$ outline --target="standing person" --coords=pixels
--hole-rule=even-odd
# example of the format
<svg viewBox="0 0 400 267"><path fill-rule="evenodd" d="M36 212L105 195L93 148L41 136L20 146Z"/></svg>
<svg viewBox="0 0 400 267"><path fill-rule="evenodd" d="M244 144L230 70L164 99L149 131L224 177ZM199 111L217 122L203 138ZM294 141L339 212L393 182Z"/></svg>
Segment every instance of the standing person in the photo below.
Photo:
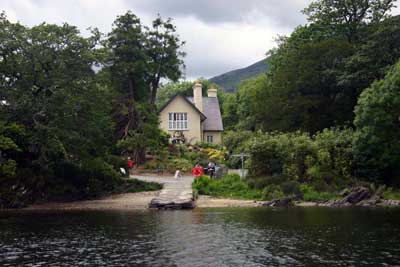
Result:
<svg viewBox="0 0 400 267"><path fill-rule="evenodd" d="M182 178L182 174L180 170L176 170L174 178L177 179L181 179Z"/></svg>
<svg viewBox="0 0 400 267"><path fill-rule="evenodd" d="M128 156L128 161L129 173L131 176L133 169L134 163L132 159L129 157Z"/></svg>
<svg viewBox="0 0 400 267"><path fill-rule="evenodd" d="M211 179L212 178L213 178L215 171L215 165L211 160L208 164L207 174L208 173Z"/></svg>
<svg viewBox="0 0 400 267"><path fill-rule="evenodd" d="M194 168L192 170L193 177L194 175L196 178L200 176L204 173L204 169L203 168L200 164L196 164Z"/></svg>

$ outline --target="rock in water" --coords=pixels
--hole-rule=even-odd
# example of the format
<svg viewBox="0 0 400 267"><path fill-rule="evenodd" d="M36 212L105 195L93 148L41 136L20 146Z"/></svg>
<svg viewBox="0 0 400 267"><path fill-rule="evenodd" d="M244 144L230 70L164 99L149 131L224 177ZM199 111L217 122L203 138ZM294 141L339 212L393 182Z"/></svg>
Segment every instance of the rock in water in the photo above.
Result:
<svg viewBox="0 0 400 267"><path fill-rule="evenodd" d="M286 207L292 204L292 199L290 198L284 198L280 199L274 199L274 200L263 203L263 206L276 207Z"/></svg>

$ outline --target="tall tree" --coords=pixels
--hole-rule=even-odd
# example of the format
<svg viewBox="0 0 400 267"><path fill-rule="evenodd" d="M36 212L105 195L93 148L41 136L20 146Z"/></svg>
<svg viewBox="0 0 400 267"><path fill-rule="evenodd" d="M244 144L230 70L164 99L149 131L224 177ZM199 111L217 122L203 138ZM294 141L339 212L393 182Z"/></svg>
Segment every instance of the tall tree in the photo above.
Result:
<svg viewBox="0 0 400 267"><path fill-rule="evenodd" d="M145 35L139 18L131 12L126 13L115 20L113 30L108 34L107 45L110 53L106 65L109 68L114 89L119 93L116 103L115 119L117 124L117 137L124 138L128 136L129 130L138 128L138 117L137 110L134 102L146 99L145 81L146 63L149 60L145 50Z"/></svg>
<svg viewBox="0 0 400 267"><path fill-rule="evenodd" d="M153 21L152 26L153 27L146 32L146 52L148 56L147 78L151 88L150 104L155 105L157 94L161 79L169 79L175 82L182 76L181 68L183 65L182 57L186 54L178 49L185 43L180 41L176 33L176 27L172 24L172 20L170 18L164 21L160 16Z"/></svg>
<svg viewBox="0 0 400 267"><path fill-rule="evenodd" d="M400 61L390 70L385 78L372 84L371 87L364 91L359 98L358 104L355 110L356 117L354 123L356 127L355 137L353 142L355 158L359 176L374 182L382 182L400 184L400 85Z"/></svg>
<svg viewBox="0 0 400 267"><path fill-rule="evenodd" d="M394 6L395 0L318 0L311 3L303 12L307 15L310 22L319 24L326 27L330 28L331 31L344 34L350 42L355 41L359 39L359 33L363 26L370 22L379 22L386 18L389 12Z"/></svg>
<svg viewBox="0 0 400 267"><path fill-rule="evenodd" d="M184 54L178 50L182 44L176 34L176 30L170 19L165 21L158 17L153 23L151 28L143 26L137 16L129 11L116 19L106 41L106 47L109 52L104 71L108 71L112 82L112 86L117 93L114 103L114 119L116 123L116 137L119 143L132 148L128 153L133 153L137 161L142 162L147 148L144 135L152 135L148 130L153 127L157 129L158 125L155 103L159 85L161 79L177 80L181 75L180 67L184 62L180 59ZM140 146L136 145L139 141Z"/></svg>

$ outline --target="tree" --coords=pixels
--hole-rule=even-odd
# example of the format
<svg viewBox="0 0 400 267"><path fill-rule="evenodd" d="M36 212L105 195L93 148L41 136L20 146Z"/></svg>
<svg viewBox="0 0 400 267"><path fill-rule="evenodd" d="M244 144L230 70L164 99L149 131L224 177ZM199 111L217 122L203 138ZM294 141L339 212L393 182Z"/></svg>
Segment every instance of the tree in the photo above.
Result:
<svg viewBox="0 0 400 267"><path fill-rule="evenodd" d="M356 128L355 137L353 142L354 150L354 155L357 168L357 175L374 182L394 183L399 184L400 167L400 67L400 61L388 73L384 79L373 83L370 88L366 89L360 96L355 112L356 116L354 122Z"/></svg>
<svg viewBox="0 0 400 267"><path fill-rule="evenodd" d="M268 95L270 87L269 86L269 81L266 76L267 75L263 74L256 77L243 81L239 86L237 94L237 111L238 121L237 128L245 130L255 130L260 128L260 123L265 119L261 117L263 117L266 104L270 99Z"/></svg>
<svg viewBox="0 0 400 267"><path fill-rule="evenodd" d="M342 85L348 88L352 88L355 98L366 88L370 86L373 81L383 79L388 70L394 65L400 56L400 16L389 18L379 23L374 24L366 28L362 43L355 48L355 53L346 60L343 70L339 73L338 82Z"/></svg>
<svg viewBox="0 0 400 267"><path fill-rule="evenodd" d="M87 38L81 37L76 27L65 24L61 26L46 24L42 24L29 29L18 24L13 24L2 18L0 28L2 41L0 66L3 77L1 85L2 98L7 104L2 106L2 116L7 121L16 122L25 127L29 133L30 138L29 152L32 153L33 163L37 164L44 170L50 170L52 164L61 158L82 158L95 148L99 149L104 141L105 134L109 126L105 126L106 122L106 111L98 109L104 97L97 97L100 93L93 82L94 74L92 67L95 60L93 50L97 40L95 36Z"/></svg>
<svg viewBox="0 0 400 267"><path fill-rule="evenodd" d="M376 23L388 17L388 13L394 6L395 0L318 0L313 2L302 12L308 15L308 20L313 23L319 24L324 27L330 28L331 31L344 34L347 38L349 42L358 41L360 32L365 25L371 22Z"/></svg>
<svg viewBox="0 0 400 267"><path fill-rule="evenodd" d="M49 194L48 188L58 179L60 188L67 183L76 186L89 177L85 176L77 182L81 166L94 158L101 160L108 152L110 148L112 125L109 113L110 104L108 94L95 83L95 73L92 68L96 61L95 47L99 37L96 33L87 38L82 37L76 27L66 24L60 26L45 23L29 28L16 23L10 23L3 14L0 19L0 104L0 121L6 130L0 130L1 140L8 146L0 148L8 161L15 161L15 178L6 183L1 183L0 202L11 203L3 196L11 196L18 198L17 189L22 195L29 194L28 200L45 197ZM63 164L69 164L75 172L68 177L61 177L58 171ZM14 125L23 130L24 135L11 134L11 129L17 129ZM10 148L10 138L19 148ZM76 190L80 192L87 190L82 187ZM2 194L6 191L11 194Z"/></svg>
<svg viewBox="0 0 400 267"><path fill-rule="evenodd" d="M148 95L148 90L145 89L146 85L145 76L146 68L146 64L148 57L145 51L145 38L139 18L129 11L127 13L117 18L114 23L114 27L108 35L106 44L109 50L109 56L106 65L109 69L111 76L113 87L119 94L115 106L114 118L116 122L117 138L126 138L130 130L138 129L138 116L135 101L145 101Z"/></svg>
<svg viewBox="0 0 400 267"><path fill-rule="evenodd" d="M226 130L234 130L237 125L239 121L237 110L238 106L237 95L236 93L226 93L224 97L224 101L222 107L222 114L223 112L222 118L225 131Z"/></svg>
<svg viewBox="0 0 400 267"><path fill-rule="evenodd" d="M273 130L287 130L291 131L301 129L305 131L314 132L336 125L344 124L349 121L352 121L352 109L351 100L352 92L348 92L347 88L338 84L337 78L343 68L346 58L354 53L351 45L342 40L331 39L327 39L322 41L313 42L305 44L298 48L285 52L285 59L284 64L274 65L274 72L270 73L271 85L271 89L269 105L264 105L265 113L264 129Z"/></svg>
<svg viewBox="0 0 400 267"><path fill-rule="evenodd" d="M147 78L151 88L150 104L154 106L160 81L163 78L169 79L175 82L181 77L181 67L183 64L182 57L186 54L178 49L185 43L181 42L176 34L176 28L172 23L172 19L168 18L165 22L159 15L152 23L152 28L146 32L146 52L148 55L149 61L147 62L148 66L148 73Z"/></svg>
<svg viewBox="0 0 400 267"><path fill-rule="evenodd" d="M114 120L116 124L116 140L130 148L128 152L133 154L137 162L143 162L148 142L144 142L144 136L150 134L148 128L158 128L158 123L155 102L161 78L176 80L181 76L180 68L183 63L181 58L184 54L178 50L182 44L176 34L175 26L171 23L171 19L164 21L159 17L153 21L152 28L144 27L137 16L129 11L124 15L117 17L105 43L109 53L104 71L109 73L111 80L111 85L116 93L114 101ZM153 136L156 140L158 136Z"/></svg>

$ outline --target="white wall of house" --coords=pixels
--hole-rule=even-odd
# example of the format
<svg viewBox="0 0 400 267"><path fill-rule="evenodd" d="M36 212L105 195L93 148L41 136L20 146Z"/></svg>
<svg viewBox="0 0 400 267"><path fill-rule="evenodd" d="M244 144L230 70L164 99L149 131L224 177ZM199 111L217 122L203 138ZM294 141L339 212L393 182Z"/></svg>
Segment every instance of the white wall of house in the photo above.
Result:
<svg viewBox="0 0 400 267"><path fill-rule="evenodd" d="M163 109L159 115L160 121L160 128L166 132L167 132L172 136L176 130L171 130L169 127L169 113L177 113L175 112L183 113L187 113L187 130L181 130L186 138L186 141L193 144L202 140L202 136L201 121L200 114L181 96L177 96L171 103Z"/></svg>

